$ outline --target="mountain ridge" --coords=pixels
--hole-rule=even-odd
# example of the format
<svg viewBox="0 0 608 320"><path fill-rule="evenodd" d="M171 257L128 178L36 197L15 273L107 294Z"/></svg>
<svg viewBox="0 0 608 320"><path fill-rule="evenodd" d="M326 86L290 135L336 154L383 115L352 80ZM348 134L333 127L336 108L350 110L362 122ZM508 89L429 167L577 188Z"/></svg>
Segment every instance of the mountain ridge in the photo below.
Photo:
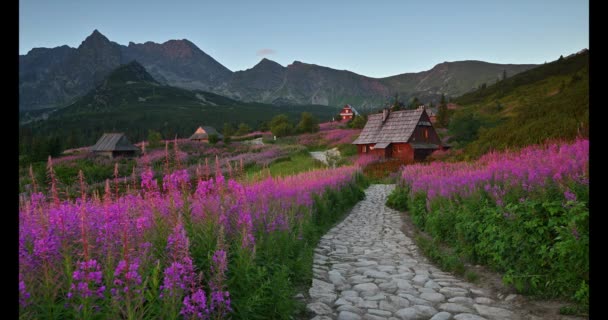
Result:
<svg viewBox="0 0 608 320"><path fill-rule="evenodd" d="M378 106L387 102L396 93L407 100L416 96L422 100L437 100L442 92L449 96L457 96L474 89L482 83L497 79L505 68L509 76L538 65L496 64L481 61L467 73L467 67L453 67L461 65L470 65L472 60L439 63L430 70L413 73L403 73L381 78L370 77L347 70L341 70L297 60L285 66L264 57L250 69L235 71L230 70L187 39L170 40L160 43L149 41L142 43L129 42L126 46L111 41L96 29L76 48L62 46L51 48L34 48L25 55L19 55L20 65L20 109L31 109L66 106L96 86L111 70L129 61L136 60L160 83L191 90L202 90L217 93L236 99L266 103L315 104L338 106L348 103L362 107ZM456 73L449 73L450 65L455 69ZM448 71L439 72L438 67Z"/></svg>

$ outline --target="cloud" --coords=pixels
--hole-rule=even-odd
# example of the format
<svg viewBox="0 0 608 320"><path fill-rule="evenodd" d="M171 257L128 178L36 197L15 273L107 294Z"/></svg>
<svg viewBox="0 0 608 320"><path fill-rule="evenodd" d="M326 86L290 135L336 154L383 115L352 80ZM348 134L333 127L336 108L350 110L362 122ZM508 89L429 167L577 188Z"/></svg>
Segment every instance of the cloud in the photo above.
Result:
<svg viewBox="0 0 608 320"><path fill-rule="evenodd" d="M257 56L265 56L273 54L277 53L276 52L275 50L267 48L265 48L258 50L256 53Z"/></svg>

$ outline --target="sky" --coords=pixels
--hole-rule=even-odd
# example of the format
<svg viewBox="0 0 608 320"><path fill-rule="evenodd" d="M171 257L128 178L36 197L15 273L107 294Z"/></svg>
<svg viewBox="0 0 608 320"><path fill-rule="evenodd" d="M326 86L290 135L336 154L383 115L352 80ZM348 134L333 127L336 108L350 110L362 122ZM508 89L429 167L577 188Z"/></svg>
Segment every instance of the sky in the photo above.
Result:
<svg viewBox="0 0 608 320"><path fill-rule="evenodd" d="M320 65L373 77L383 77L409 72L425 71L444 61L478 60L496 63L541 64L589 47L589 2L584 0L558 0L410 1L309 0L305 1L227 0L214 1L202 0L169 1L141 0L19 0L19 53L24 54L36 46L49 48L65 45L76 47L96 29L109 39L122 45L150 41L161 43L173 39L187 39L232 71L250 69L264 57L286 66L296 61Z"/></svg>

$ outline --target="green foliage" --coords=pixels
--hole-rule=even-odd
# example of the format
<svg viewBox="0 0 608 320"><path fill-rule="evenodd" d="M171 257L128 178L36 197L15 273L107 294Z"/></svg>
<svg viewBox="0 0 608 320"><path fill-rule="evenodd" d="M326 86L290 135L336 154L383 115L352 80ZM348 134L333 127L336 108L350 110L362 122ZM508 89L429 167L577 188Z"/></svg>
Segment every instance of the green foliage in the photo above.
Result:
<svg viewBox="0 0 608 320"><path fill-rule="evenodd" d="M319 126L318 119L314 117L311 113L307 112L303 112L301 115L301 119L296 128L297 132L304 133L313 133L319 131Z"/></svg>
<svg viewBox="0 0 608 320"><path fill-rule="evenodd" d="M235 135L240 136L244 135L250 132L251 132L251 127L250 127L245 123L240 123L238 129L235 134Z"/></svg>
<svg viewBox="0 0 608 320"><path fill-rule="evenodd" d="M161 143L162 137L160 133L154 130L148 130L148 135L147 140L149 144L148 146L151 148L155 148L161 146Z"/></svg>
<svg viewBox="0 0 608 320"><path fill-rule="evenodd" d="M396 187L393 191L388 197L386 203L387 206L394 209L399 211L403 211L407 210L407 202L409 194L409 189L405 187Z"/></svg>
<svg viewBox="0 0 608 320"><path fill-rule="evenodd" d="M219 138L217 134L209 134L208 136L208 140L211 145L215 145L218 141L219 143Z"/></svg>
<svg viewBox="0 0 608 320"><path fill-rule="evenodd" d="M293 132L293 127L289 120L288 116L284 114L281 114L276 116L271 120L270 125L270 129L273 135L278 136L276 137L281 137L289 135Z"/></svg>
<svg viewBox="0 0 608 320"><path fill-rule="evenodd" d="M418 227L427 232L437 241L448 243L458 252L475 263L486 264L504 274L503 280L521 292L549 298L569 297L583 307L588 306L589 262L589 209L584 194L575 201L566 201L557 186L549 184L543 192L528 195L520 200L521 191L513 190L504 197L504 206L497 206L493 199L483 192L464 199L456 199L452 200L437 198L427 205L425 193L419 193L409 198L409 208L412 220ZM575 183L570 188L576 191Z"/></svg>
<svg viewBox="0 0 608 320"><path fill-rule="evenodd" d="M364 128L364 127L367 122L367 117L362 115L356 115L348 124L348 126L351 128L360 129Z"/></svg>
<svg viewBox="0 0 608 320"><path fill-rule="evenodd" d="M226 122L225 124L224 122L222 133L224 137L229 137L235 135L235 130L232 124Z"/></svg>

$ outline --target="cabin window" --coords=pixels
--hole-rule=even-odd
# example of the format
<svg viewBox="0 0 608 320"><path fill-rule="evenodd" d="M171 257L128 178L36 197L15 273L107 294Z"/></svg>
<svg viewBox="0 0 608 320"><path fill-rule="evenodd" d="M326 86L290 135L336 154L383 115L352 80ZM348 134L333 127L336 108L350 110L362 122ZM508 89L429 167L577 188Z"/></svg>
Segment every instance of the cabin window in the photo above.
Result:
<svg viewBox="0 0 608 320"><path fill-rule="evenodd" d="M425 139L429 140L428 139L428 130L426 127L424 130L424 135Z"/></svg>
<svg viewBox="0 0 608 320"><path fill-rule="evenodd" d="M362 146L362 151L363 153L367 153L367 146L363 145L365 146Z"/></svg>

